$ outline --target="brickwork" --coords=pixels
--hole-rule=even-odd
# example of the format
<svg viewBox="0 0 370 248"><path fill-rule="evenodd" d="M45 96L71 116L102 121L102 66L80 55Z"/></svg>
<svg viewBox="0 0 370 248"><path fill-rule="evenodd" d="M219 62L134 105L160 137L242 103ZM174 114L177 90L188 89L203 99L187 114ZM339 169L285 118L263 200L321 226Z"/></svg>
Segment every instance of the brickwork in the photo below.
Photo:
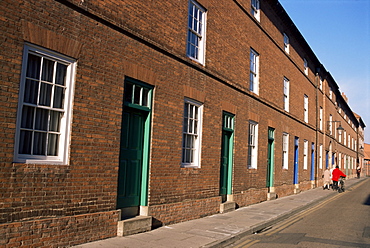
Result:
<svg viewBox="0 0 370 248"><path fill-rule="evenodd" d="M172 224L187 221L193 219L205 217L205 216L218 213L220 206L220 197L213 197L202 200L191 200L183 201L178 203L174 203L161 205L155 205L150 208L150 215L155 217L153 220L153 226L159 226Z"/></svg>
<svg viewBox="0 0 370 248"><path fill-rule="evenodd" d="M351 138L356 138L356 119L328 73L322 69L323 91L317 89L318 79L316 68L322 66L303 41L275 1L262 1L260 23L250 16L250 0L230 1L204 0L198 1L207 11L205 64L201 65L185 55L188 11L188 1L148 1L50 0L3 0L0 4L0 31L2 48L0 52L0 117L0 221L3 246L63 247L115 236L118 218L117 193L121 131L125 78L131 78L154 87L151 117L148 188L146 203L155 226L180 222L217 213L222 201L220 195L220 166L222 131L222 112L226 111L236 116L233 137L232 192L235 203L240 207L267 200L266 176L267 170L268 128L274 128L274 188L279 198L293 193L294 138L299 137L298 179L300 190L309 190L311 186L311 144L315 143L315 179L320 178L325 166L325 153L331 143L331 153L356 159L356 150L338 141L338 137L328 135L326 128L329 114L333 114L333 120L339 120ZM77 60L68 164L13 163L19 93L23 49L27 42L72 58ZM182 168L181 163L184 101L185 97L203 104L200 168ZM258 145L257 168L251 170L247 165L248 157L249 121L258 122ZM249 91L250 48L259 53L259 94ZM282 165L282 133L289 133L289 167L285 170ZM290 79L290 111L284 111L283 92L283 77ZM283 50L283 33L290 35L291 45L289 55ZM308 140L308 169L303 166L303 141ZM323 106L323 130L317 130L318 106ZM308 122L304 121L303 95L309 98ZM318 147L323 144L323 168L318 168ZM304 75L303 58L309 62L309 74ZM334 87L334 99L329 98L328 84ZM347 171L354 174L353 163ZM343 110L338 112L338 102Z"/></svg>
<svg viewBox="0 0 370 248"><path fill-rule="evenodd" d="M1 235L0 244L3 247L68 247L79 244L107 238L116 235L117 221L117 211L111 211L109 212L61 217L60 216L52 218L28 220L25 220L21 222L15 222L4 224L0 224L0 231ZM89 226L93 226L93 228L88 228Z"/></svg>

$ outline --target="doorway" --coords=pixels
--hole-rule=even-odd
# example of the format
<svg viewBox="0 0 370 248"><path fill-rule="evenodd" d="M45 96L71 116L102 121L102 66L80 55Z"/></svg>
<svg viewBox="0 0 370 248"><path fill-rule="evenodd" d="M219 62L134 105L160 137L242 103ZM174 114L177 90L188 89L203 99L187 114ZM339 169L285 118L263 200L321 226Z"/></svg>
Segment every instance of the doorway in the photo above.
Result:
<svg viewBox="0 0 370 248"><path fill-rule="evenodd" d="M121 133L119 163L117 194L117 209L121 209L121 218L127 218L136 216L140 214L140 206L147 206L148 182L150 134L151 110L151 97L152 87L132 79L125 79L124 103L122 115Z"/></svg>
<svg viewBox="0 0 370 248"><path fill-rule="evenodd" d="M220 195L222 199L222 203L228 201L227 196L232 194L232 175L233 153L233 143L234 121L234 117L231 113L223 112L222 138L221 149L220 175Z"/></svg>

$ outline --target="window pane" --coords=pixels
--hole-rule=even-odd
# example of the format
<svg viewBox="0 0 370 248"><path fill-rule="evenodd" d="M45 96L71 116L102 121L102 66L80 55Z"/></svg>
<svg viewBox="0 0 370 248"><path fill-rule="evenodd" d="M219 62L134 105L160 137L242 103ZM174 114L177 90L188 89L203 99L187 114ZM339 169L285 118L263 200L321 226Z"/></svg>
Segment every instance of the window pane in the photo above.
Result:
<svg viewBox="0 0 370 248"><path fill-rule="evenodd" d="M32 135L32 133L31 131L27 131L23 130L20 132L19 149L19 153L22 154L31 154Z"/></svg>
<svg viewBox="0 0 370 248"><path fill-rule="evenodd" d="M28 103L37 104L38 89L39 83L36 81L31 80L27 79L25 85L24 98L24 102Z"/></svg>
<svg viewBox="0 0 370 248"><path fill-rule="evenodd" d="M24 128L33 129L34 112L35 108L34 107L24 106L23 105L22 114L21 128Z"/></svg>
<svg viewBox="0 0 370 248"><path fill-rule="evenodd" d="M149 107L149 91L150 93L149 89L145 88L143 88L142 99L142 106L146 106Z"/></svg>
<svg viewBox="0 0 370 248"><path fill-rule="evenodd" d="M46 150L46 137L47 137L46 133L36 132L34 134L33 150L33 154L36 155L47 155L45 154Z"/></svg>
<svg viewBox="0 0 370 248"><path fill-rule="evenodd" d="M126 83L125 85L125 89L124 93L125 101L128 102L132 103L133 102L132 100L133 84L129 83Z"/></svg>
<svg viewBox="0 0 370 248"><path fill-rule="evenodd" d="M186 154L186 150L184 148L182 151L182 163L186 163L186 157L185 159Z"/></svg>
<svg viewBox="0 0 370 248"><path fill-rule="evenodd" d="M184 125L183 132L187 133L188 131L188 118L184 118Z"/></svg>
<svg viewBox="0 0 370 248"><path fill-rule="evenodd" d="M187 135L186 138L186 142L185 147L188 148L192 148L192 140L190 135Z"/></svg>
<svg viewBox="0 0 370 248"><path fill-rule="evenodd" d="M193 131L194 125L193 127L194 120L190 119L189 120L189 127L187 128L189 128L188 132L190 133L194 133L194 129Z"/></svg>
<svg viewBox="0 0 370 248"><path fill-rule="evenodd" d="M184 108L184 117L187 118L188 117L189 105L188 103L185 103Z"/></svg>
<svg viewBox="0 0 370 248"><path fill-rule="evenodd" d="M50 111L50 122L49 131L53 131L58 132L60 131L60 126L61 114L63 113L55 111Z"/></svg>
<svg viewBox="0 0 370 248"><path fill-rule="evenodd" d="M55 134L49 134L48 141L48 148L47 155L53 156L57 156L58 154L58 143L59 135Z"/></svg>
<svg viewBox="0 0 370 248"><path fill-rule="evenodd" d="M193 163L194 161L194 150L189 150L189 163Z"/></svg>
<svg viewBox="0 0 370 248"><path fill-rule="evenodd" d="M194 151L196 143L196 138L198 138L194 135L192 135L191 138L191 145L192 151Z"/></svg>
<svg viewBox="0 0 370 248"><path fill-rule="evenodd" d="M194 134L198 134L198 121L196 120L194 120Z"/></svg>
<svg viewBox="0 0 370 248"><path fill-rule="evenodd" d="M190 157L191 153L190 155L190 150L185 150L185 163L191 163L191 159Z"/></svg>
<svg viewBox="0 0 370 248"><path fill-rule="evenodd" d="M252 73L250 73L250 91L253 91L254 89L254 74Z"/></svg>
<svg viewBox="0 0 370 248"><path fill-rule="evenodd" d="M48 82L52 82L53 80L53 79L54 61L49 60L44 58L43 61L42 71L42 75L41 80L47 81Z"/></svg>
<svg viewBox="0 0 370 248"><path fill-rule="evenodd" d="M55 85L54 92L53 107L62 109L64 106L64 96L65 88L56 86Z"/></svg>
<svg viewBox="0 0 370 248"><path fill-rule="evenodd" d="M50 111L43 109L37 109L36 112L35 129L38 130L42 130L47 131L48 121L48 112Z"/></svg>
<svg viewBox="0 0 370 248"><path fill-rule="evenodd" d="M51 102L52 85L44 83L41 83L40 91L39 104L45 106L50 106Z"/></svg>
<svg viewBox="0 0 370 248"><path fill-rule="evenodd" d="M30 54L28 56L28 60L26 77L27 77L35 79L39 79L40 75L40 70L41 58L37 56Z"/></svg>
<svg viewBox="0 0 370 248"><path fill-rule="evenodd" d="M142 88L136 85L135 84L134 91L134 104L140 104L141 92L141 90Z"/></svg>
<svg viewBox="0 0 370 248"><path fill-rule="evenodd" d="M63 64L57 63L57 68L56 73L55 84L61 85L65 86L66 85L65 82L66 78L67 66Z"/></svg>
<svg viewBox="0 0 370 248"><path fill-rule="evenodd" d="M194 106L193 105L189 105L189 118L194 118Z"/></svg>

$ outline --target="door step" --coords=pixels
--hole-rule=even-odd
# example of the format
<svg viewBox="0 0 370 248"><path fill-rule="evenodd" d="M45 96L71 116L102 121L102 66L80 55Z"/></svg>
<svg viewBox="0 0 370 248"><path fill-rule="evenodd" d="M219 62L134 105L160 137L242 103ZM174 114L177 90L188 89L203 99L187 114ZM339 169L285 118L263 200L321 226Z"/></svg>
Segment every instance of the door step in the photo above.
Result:
<svg viewBox="0 0 370 248"><path fill-rule="evenodd" d="M143 232L150 231L152 226L152 217L150 216L138 216L131 218L120 221L118 221L117 228L117 236L126 236Z"/></svg>
<svg viewBox="0 0 370 248"><path fill-rule="evenodd" d="M227 201L225 202L220 204L220 213L224 213L229 212L235 210L236 206L236 203L233 201Z"/></svg>
<svg viewBox="0 0 370 248"><path fill-rule="evenodd" d="M274 192L270 192L268 193L267 194L267 200L272 200L277 199L277 194Z"/></svg>

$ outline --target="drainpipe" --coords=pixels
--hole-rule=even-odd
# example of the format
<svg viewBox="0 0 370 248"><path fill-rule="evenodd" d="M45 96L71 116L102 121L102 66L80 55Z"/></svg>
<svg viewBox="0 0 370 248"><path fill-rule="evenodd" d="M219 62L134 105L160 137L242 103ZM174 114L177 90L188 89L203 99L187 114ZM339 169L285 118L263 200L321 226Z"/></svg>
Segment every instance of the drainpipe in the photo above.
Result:
<svg viewBox="0 0 370 248"><path fill-rule="evenodd" d="M315 168L314 179L315 180L311 181L311 187L313 188L318 187L318 181L320 177L319 176L318 170L319 164L319 156L318 152L319 148L318 141L319 129L318 131L319 123L319 107L318 92L319 88L318 84L320 68L318 66L316 69L316 74L315 78L316 84L316 120L315 145L316 146L315 153L315 161L316 159Z"/></svg>

